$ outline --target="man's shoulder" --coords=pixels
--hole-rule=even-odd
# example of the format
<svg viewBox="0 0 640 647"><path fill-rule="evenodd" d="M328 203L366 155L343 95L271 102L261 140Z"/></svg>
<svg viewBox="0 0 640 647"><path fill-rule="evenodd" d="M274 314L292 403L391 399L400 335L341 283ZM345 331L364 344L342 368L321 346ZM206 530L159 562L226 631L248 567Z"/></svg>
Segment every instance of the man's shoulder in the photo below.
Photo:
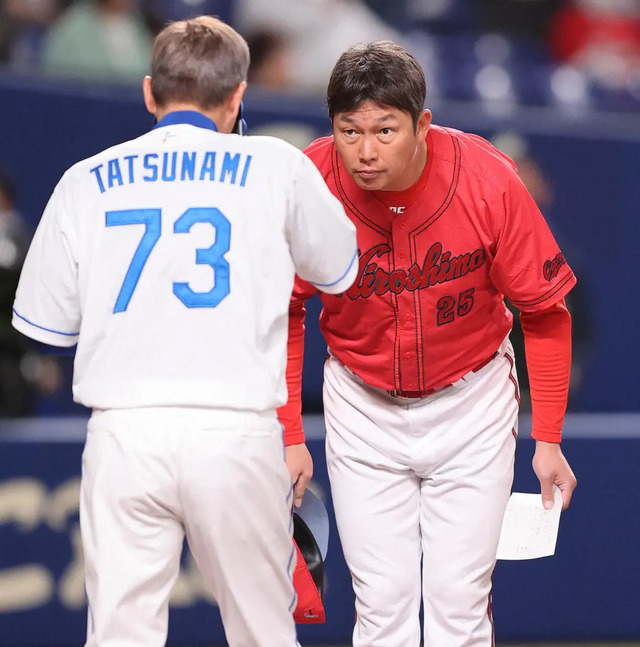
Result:
<svg viewBox="0 0 640 647"><path fill-rule="evenodd" d="M483 137L477 134L448 127L433 125L430 130L435 149L441 157L459 160L461 169L485 175L499 175L510 174L516 171L515 163L509 157L499 150Z"/></svg>
<svg viewBox="0 0 640 647"><path fill-rule="evenodd" d="M187 150L191 152L226 151L230 150L252 156L259 155L270 161L270 167L280 169L294 167L297 162L304 157L302 152L293 145L277 137L258 135L254 136L224 135L210 131L203 131L196 143L192 138L179 148L163 148L157 130L151 130L135 138L116 144L77 162L66 171L65 176L83 175L102 165L108 165L112 159L121 165L124 159L131 157L144 157L148 155L162 155L163 152Z"/></svg>
<svg viewBox="0 0 640 647"><path fill-rule="evenodd" d="M281 138L269 135L251 135L240 138L240 142L251 148L258 150L264 150L273 154L291 157L293 158L300 157L302 153L299 148Z"/></svg>
<svg viewBox="0 0 640 647"><path fill-rule="evenodd" d="M318 168L322 168L330 161L334 142L333 136L327 136L316 139L312 142L303 151L314 163Z"/></svg>
<svg viewBox="0 0 640 647"><path fill-rule="evenodd" d="M69 168L64 176L72 176L101 165L111 159L115 159L131 152L132 146L139 138L119 143L102 150L91 156L78 161Z"/></svg>

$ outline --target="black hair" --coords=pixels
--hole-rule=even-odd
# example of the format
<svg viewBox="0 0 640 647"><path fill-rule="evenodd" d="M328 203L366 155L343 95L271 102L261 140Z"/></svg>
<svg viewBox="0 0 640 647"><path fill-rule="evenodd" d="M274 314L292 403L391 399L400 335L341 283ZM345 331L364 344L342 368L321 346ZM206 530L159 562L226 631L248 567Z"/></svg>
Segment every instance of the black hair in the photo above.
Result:
<svg viewBox="0 0 640 647"><path fill-rule="evenodd" d="M327 90L327 102L331 121L337 113L354 111L363 101L369 100L397 108L410 114L415 127L424 108L426 97L426 80L422 69L417 59L401 46L388 40L355 45L343 53L333 68Z"/></svg>

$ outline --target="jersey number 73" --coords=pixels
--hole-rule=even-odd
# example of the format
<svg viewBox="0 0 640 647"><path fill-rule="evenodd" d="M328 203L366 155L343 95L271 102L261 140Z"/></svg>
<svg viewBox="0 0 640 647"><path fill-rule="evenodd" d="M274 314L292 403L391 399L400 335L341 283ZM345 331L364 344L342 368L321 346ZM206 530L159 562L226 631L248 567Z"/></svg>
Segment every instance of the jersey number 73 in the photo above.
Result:
<svg viewBox="0 0 640 647"><path fill-rule="evenodd" d="M174 223L173 232L177 234L189 232L195 223L208 223L216 230L215 241L209 248L197 248L195 263L212 266L214 273L214 285L209 291L199 292L192 290L186 282L173 282L173 293L187 308L215 307L230 293L229 265L224 256L229 250L231 225L229 221L218 208L188 208ZM114 307L113 313L126 311L150 254L161 236L161 209L132 209L132 210L106 211L106 227L140 224L145 224L145 231L128 268Z"/></svg>

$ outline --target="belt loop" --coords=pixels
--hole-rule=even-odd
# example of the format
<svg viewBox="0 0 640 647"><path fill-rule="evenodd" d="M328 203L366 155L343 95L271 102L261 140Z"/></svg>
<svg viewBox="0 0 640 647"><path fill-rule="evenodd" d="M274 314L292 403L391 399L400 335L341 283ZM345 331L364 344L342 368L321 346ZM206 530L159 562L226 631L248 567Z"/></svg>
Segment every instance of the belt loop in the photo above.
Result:
<svg viewBox="0 0 640 647"><path fill-rule="evenodd" d="M501 355L502 356L506 355L507 352L511 345L510 339L509 335L507 335L502 342L497 352L497 354Z"/></svg>
<svg viewBox="0 0 640 647"><path fill-rule="evenodd" d="M473 383L477 378L477 373L490 364L496 357L501 356L502 344L498 351L497 351L485 361L475 368L468 372L464 375L457 381L451 385L458 390L462 389L467 384Z"/></svg>
<svg viewBox="0 0 640 647"><path fill-rule="evenodd" d="M451 387L458 391L464 388L468 383L473 381L472 379L468 379L473 377L474 373L473 371L469 371L469 372L456 381L451 384Z"/></svg>

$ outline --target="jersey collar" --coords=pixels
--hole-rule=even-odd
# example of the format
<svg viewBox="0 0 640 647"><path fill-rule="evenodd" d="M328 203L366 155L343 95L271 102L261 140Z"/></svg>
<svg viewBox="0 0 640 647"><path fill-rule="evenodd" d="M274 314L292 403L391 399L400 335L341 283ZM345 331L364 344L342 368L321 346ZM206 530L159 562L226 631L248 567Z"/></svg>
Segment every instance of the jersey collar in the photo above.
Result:
<svg viewBox="0 0 640 647"><path fill-rule="evenodd" d="M181 110L168 113L156 124L154 125L154 129L162 127L180 124L187 124L202 128L210 129L217 132L216 124L210 118L199 112L188 110Z"/></svg>

